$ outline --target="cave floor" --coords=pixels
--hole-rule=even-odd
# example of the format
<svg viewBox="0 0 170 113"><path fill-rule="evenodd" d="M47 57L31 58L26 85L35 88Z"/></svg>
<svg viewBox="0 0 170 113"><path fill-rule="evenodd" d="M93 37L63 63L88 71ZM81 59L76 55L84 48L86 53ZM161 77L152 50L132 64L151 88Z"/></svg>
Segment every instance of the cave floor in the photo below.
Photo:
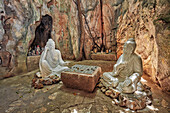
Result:
<svg viewBox="0 0 170 113"><path fill-rule="evenodd" d="M46 86L42 89L34 89L31 85L31 80L33 79L34 75L39 70L35 70L22 75L21 75L13 77L0 80L0 113L44 113L42 112L49 113L122 113L126 112L131 113L131 112L150 113L166 113L170 112L170 95L161 91L160 88L150 81L148 77L144 75L142 82L147 85L150 86L153 94L153 105L151 106L147 106L144 110L132 111L126 108L121 107L116 105L112 103L112 99L106 96L105 96L97 87L93 93L88 93L83 91L72 89L67 88L63 85L61 81L57 84ZM107 65L107 63L98 63L101 61L83 61L81 62L72 62L71 65L78 64L94 64Z"/></svg>

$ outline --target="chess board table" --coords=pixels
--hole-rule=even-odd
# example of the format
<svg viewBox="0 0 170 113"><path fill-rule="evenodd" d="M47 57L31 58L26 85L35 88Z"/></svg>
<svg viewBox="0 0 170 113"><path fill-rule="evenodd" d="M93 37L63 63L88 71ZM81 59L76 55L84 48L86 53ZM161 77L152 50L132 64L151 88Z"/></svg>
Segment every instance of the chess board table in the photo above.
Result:
<svg viewBox="0 0 170 113"><path fill-rule="evenodd" d="M63 83L66 87L82 90L89 92L93 92L94 89L99 79L101 72L101 67L95 66L79 65L75 65L70 68L70 69L66 71L61 73L61 79Z"/></svg>

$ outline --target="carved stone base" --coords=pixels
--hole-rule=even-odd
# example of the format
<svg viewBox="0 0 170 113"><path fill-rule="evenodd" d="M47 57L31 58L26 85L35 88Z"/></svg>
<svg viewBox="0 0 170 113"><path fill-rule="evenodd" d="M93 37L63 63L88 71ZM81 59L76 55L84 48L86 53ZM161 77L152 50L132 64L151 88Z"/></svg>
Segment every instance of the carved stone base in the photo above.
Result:
<svg viewBox="0 0 170 113"><path fill-rule="evenodd" d="M144 90L142 91L136 91L132 94L126 94L122 93L118 90L111 87L107 87L107 88L104 86L102 82L98 82L100 83L97 85L106 96L108 96L113 99L113 103L120 106L130 108L128 109L134 110L138 110L143 109L148 105L152 103L151 98L152 100L152 94L150 89L151 88L145 85L144 86Z"/></svg>

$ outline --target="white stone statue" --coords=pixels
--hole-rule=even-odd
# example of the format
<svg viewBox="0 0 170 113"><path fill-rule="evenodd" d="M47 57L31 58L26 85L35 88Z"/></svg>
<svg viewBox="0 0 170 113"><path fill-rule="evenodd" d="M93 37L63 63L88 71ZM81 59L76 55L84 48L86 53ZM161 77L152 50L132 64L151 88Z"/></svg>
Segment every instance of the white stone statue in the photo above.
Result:
<svg viewBox="0 0 170 113"><path fill-rule="evenodd" d="M143 70L141 57L134 53L136 47L136 43L134 39L132 38L130 38L124 45L123 49L123 53L119 58L117 62L114 66L114 68L112 72L106 72L104 73L102 78L105 83L108 86L110 86L117 89L123 93L132 93L136 91L137 89L142 90L142 84L140 82L141 77L143 73Z"/></svg>
<svg viewBox="0 0 170 113"><path fill-rule="evenodd" d="M60 51L55 49L55 42L51 39L49 39L46 44L45 48L41 55L39 65L42 78L43 77L49 76L52 75L56 75L60 77L61 72L66 70L70 68L66 67L66 64L67 66L69 62L64 62L62 59Z"/></svg>

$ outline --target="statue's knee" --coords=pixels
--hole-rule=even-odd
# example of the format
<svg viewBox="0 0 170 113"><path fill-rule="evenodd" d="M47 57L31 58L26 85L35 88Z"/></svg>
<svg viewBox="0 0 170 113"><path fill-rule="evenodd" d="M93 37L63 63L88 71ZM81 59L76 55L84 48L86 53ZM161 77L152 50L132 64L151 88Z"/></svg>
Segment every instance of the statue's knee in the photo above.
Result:
<svg viewBox="0 0 170 113"><path fill-rule="evenodd" d="M43 65L46 65L47 63L46 59L45 61L44 59L42 62Z"/></svg>
<svg viewBox="0 0 170 113"><path fill-rule="evenodd" d="M107 76L108 74L109 73L105 72L104 71L103 76Z"/></svg>
<svg viewBox="0 0 170 113"><path fill-rule="evenodd" d="M111 77L109 73L108 75L108 72L107 72L103 73L103 74L102 78L106 80L110 80Z"/></svg>
<svg viewBox="0 0 170 113"><path fill-rule="evenodd" d="M116 88L118 86L119 82L120 81L115 81L117 80L113 81L112 82L112 87Z"/></svg>
<svg viewBox="0 0 170 113"><path fill-rule="evenodd" d="M110 78L112 74L112 72L106 72L102 74L104 75L102 76L106 76Z"/></svg>
<svg viewBox="0 0 170 113"><path fill-rule="evenodd" d="M41 63L42 67L46 68L50 68L47 61L45 60L44 59Z"/></svg>

